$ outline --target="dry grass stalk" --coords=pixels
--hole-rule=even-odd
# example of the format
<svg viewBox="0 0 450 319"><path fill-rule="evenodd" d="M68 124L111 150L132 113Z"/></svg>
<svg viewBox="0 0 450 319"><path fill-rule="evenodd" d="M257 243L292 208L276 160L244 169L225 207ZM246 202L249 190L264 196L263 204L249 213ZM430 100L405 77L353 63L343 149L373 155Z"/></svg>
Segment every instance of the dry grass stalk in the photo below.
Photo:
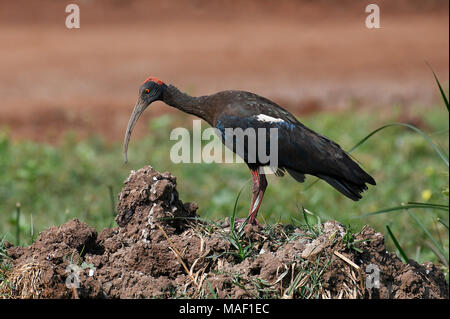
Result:
<svg viewBox="0 0 450 319"><path fill-rule="evenodd" d="M173 243L170 239L167 234L164 230L160 225L157 225L157 226L161 231L167 240L171 248L180 264L182 265L186 273L191 279L194 285L196 286L198 292L199 290L200 292L200 287L197 283L193 275L186 265L182 259L181 255L177 248L175 247Z"/></svg>
<svg viewBox="0 0 450 319"><path fill-rule="evenodd" d="M5 285L0 294L4 294L12 298L31 299L35 299L40 298L41 294L40 288L42 277L42 265L35 263L28 263L23 265L19 268L14 270L9 274L8 279L9 283L13 288L9 290L9 285Z"/></svg>
<svg viewBox="0 0 450 319"><path fill-rule="evenodd" d="M337 251L333 251L335 255L343 260L351 266L355 268L358 272L360 281L360 288L362 292L364 289L364 279L361 268L348 258L342 254Z"/></svg>

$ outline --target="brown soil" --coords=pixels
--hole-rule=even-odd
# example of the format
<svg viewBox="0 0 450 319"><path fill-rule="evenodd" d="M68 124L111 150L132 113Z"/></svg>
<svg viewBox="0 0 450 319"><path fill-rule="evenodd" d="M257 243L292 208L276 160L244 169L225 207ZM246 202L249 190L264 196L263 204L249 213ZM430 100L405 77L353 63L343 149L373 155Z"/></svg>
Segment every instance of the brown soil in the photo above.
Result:
<svg viewBox="0 0 450 319"><path fill-rule="evenodd" d="M132 171L119 195L117 227L103 230L98 234L95 229L75 219L57 227L52 227L41 233L30 247L7 247L12 268L7 275L9 284L2 283L0 295L15 298L187 298L266 298L449 298L449 290L442 271L431 263L418 264L412 260L405 264L395 254L386 251L383 236L366 225L359 234L346 235L347 230L336 221L328 221L314 231L299 227L267 224L263 230L257 226L246 225L242 231L241 244L251 247L242 259L230 240L230 220L225 220L222 224L198 220L196 203L181 203L176 188L176 178L169 173L160 174L149 166L136 171ZM379 287L367 287L366 278L369 265L376 265L379 270ZM71 271L74 265L79 266L76 280ZM67 287L66 280L70 283L78 282L79 286ZM351 248L351 240L361 252Z"/></svg>
<svg viewBox="0 0 450 319"><path fill-rule="evenodd" d="M16 0L1 2L0 16L0 126L9 126L13 138L56 141L67 128L82 135L101 134L112 140L121 140L141 82L151 74L192 94L208 94L227 89L243 89L266 96L299 115L319 110L334 110L344 108L374 108L388 112L394 104L409 108L414 105L429 106L440 98L433 77L425 62L430 63L444 83L448 78L449 59L448 24L448 0L378 0L381 11L381 29L370 30L365 27L365 1L326 0L234 1L185 0L179 1L117 0L79 1L81 29L69 30L64 26L66 2L50 0L33 1ZM156 102L144 115L144 121L170 109ZM146 132L145 125L137 125L135 134L140 135Z"/></svg>

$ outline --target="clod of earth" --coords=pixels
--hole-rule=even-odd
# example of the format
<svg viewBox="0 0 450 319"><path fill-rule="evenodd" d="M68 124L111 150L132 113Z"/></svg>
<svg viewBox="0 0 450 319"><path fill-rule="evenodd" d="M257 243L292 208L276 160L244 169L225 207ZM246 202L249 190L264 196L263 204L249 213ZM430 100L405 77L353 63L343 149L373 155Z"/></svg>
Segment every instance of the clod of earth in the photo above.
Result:
<svg viewBox="0 0 450 319"><path fill-rule="evenodd" d="M336 221L327 221L315 235L305 229L279 225L267 225L264 229L248 224L240 233L237 224L235 241L231 240L229 222L222 225L197 218L197 204L181 202L176 189L176 178L169 173L158 173L150 165L130 174L119 196L117 221L118 227L97 231L75 218L58 227L52 227L42 232L30 247L8 247L11 268L7 274L7 280L0 285L0 296L16 298L247 298L449 298L449 290L443 274L439 268L431 263L419 264L411 260L406 265L394 254L386 251L383 236L367 226L354 236L355 242L366 239L358 244L359 251L348 248L344 239L347 230ZM236 242L246 249L244 256L238 254Z"/></svg>

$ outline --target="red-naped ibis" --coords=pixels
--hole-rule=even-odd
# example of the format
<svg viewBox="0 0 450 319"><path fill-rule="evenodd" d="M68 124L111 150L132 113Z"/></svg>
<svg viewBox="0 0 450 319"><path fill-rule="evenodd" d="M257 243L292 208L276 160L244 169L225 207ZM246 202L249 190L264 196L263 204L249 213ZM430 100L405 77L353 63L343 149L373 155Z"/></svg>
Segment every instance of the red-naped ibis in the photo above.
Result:
<svg viewBox="0 0 450 319"><path fill-rule="evenodd" d="M356 201L362 198L361 193L367 189L366 183L376 185L375 180L368 174L342 150L338 144L308 128L297 120L291 113L266 98L250 92L235 90L222 91L211 95L194 97L182 92L172 85L167 85L156 77L149 77L142 85L139 90L139 97L128 124L124 142L124 157L126 163L128 145L132 130L139 117L152 102L159 100L186 113L192 114L204 120L213 127L217 128L224 142L225 129L272 128L277 128L278 158L277 175L283 176L286 171L298 182L303 182L307 173L325 181L344 195L352 200ZM267 186L267 182L264 172L260 168L265 165L259 159L249 162L245 156L247 151L245 149L244 160L250 169L253 181L252 198L249 214L249 222L253 224L257 223L256 217Z"/></svg>

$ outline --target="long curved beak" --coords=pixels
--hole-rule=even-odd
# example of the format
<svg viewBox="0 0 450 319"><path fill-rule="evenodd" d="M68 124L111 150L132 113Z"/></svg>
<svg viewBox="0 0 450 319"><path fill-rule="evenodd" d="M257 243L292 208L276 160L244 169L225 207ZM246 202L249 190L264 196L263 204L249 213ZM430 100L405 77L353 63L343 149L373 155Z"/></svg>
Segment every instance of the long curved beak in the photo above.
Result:
<svg viewBox="0 0 450 319"><path fill-rule="evenodd" d="M128 146L132 131L138 119L148 105L143 104L141 99L139 99L136 103L129 121L126 132L124 140L124 162L126 163L128 162L127 155Z"/></svg>

